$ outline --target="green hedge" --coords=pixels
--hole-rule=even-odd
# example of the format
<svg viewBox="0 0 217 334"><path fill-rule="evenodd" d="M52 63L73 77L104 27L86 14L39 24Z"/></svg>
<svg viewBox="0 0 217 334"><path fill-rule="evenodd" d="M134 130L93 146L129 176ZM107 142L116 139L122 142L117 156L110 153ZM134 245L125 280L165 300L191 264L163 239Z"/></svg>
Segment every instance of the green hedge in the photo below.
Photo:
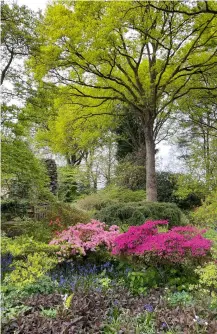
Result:
<svg viewBox="0 0 217 334"><path fill-rule="evenodd" d="M179 208L175 204L169 203L159 203L137 202L135 203L121 203L109 205L107 207L103 208L95 214L95 218L108 224L109 225L116 224L120 226L123 224L134 225L141 225L145 221L149 219L155 220L168 219L170 227L174 226L185 225L189 222L186 217Z"/></svg>

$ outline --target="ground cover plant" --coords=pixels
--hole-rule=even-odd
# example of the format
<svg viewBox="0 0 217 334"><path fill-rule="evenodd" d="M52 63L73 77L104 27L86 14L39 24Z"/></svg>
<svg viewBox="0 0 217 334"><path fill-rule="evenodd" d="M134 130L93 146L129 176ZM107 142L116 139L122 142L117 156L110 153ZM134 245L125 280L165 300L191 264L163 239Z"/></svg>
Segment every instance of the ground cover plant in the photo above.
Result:
<svg viewBox="0 0 217 334"><path fill-rule="evenodd" d="M167 226L167 221L150 221L135 227L130 227L127 232L121 233L116 226L112 228L94 220L86 224L79 224L62 231L61 225L58 234L54 234L54 239L48 244L33 242L31 248L28 239L20 247L16 247L23 236L4 241L3 269L5 273L2 287L3 299L3 319L2 323L3 333L15 333L16 331L24 333L133 333L212 333L217 324L217 300L216 281L213 275L217 272L212 256L213 242L203 236L205 232L193 227L175 227L170 230L158 226ZM154 238L161 238L165 235L160 248L156 247L160 242L153 242ZM61 248L67 244L72 246L67 248L69 252L61 252ZM166 242L169 242L170 247L162 249ZM146 239L147 248L141 248ZM176 240L176 248L174 243L172 239ZM205 260L209 256L209 263ZM132 253L134 257L132 262Z"/></svg>

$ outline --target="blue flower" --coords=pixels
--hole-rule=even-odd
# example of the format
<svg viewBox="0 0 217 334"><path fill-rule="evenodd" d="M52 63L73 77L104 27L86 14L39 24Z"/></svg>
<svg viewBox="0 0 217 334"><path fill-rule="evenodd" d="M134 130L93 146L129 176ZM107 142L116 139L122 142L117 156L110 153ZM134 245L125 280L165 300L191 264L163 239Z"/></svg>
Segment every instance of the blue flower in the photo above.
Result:
<svg viewBox="0 0 217 334"><path fill-rule="evenodd" d="M11 265L13 261L13 256L9 253L5 254L1 257L1 267L2 273L9 271L11 271L15 268L11 266Z"/></svg>
<svg viewBox="0 0 217 334"><path fill-rule="evenodd" d="M153 306L150 304L146 304L145 303L144 308L147 312L153 312L154 310Z"/></svg>

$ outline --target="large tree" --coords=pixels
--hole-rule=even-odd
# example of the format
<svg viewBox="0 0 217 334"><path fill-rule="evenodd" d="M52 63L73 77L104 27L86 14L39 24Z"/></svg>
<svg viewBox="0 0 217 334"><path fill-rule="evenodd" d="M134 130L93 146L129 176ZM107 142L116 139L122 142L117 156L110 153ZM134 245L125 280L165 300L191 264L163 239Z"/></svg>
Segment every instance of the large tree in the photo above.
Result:
<svg viewBox="0 0 217 334"><path fill-rule="evenodd" d="M48 181L46 171L39 159L33 154L30 138L28 136L28 130L24 123L20 122L20 117L26 98L31 90L31 86L28 82L24 63L35 48L36 34L36 22L39 16L35 13L25 6L20 6L12 1L1 1L1 8L2 29L1 42L1 49L2 53L1 72L2 111L1 116L2 134L1 138L2 148L1 154L2 170L2 192L3 196L15 198L26 198L33 200L37 200L48 196L48 192L47 185Z"/></svg>
<svg viewBox="0 0 217 334"><path fill-rule="evenodd" d="M48 6L44 20L39 29L41 36L40 53L32 59L31 64L39 81L52 82L62 89L62 101L76 108L75 112L77 119L83 117L83 111L86 118L95 115L110 113L112 109L116 109L116 115L122 109L117 106L123 104L133 110L134 116L138 121L144 134L146 149L146 189L148 201L157 201L155 162L155 143L160 131L174 109L174 102L194 90L199 91L203 90L210 91L216 90L216 86L199 84L201 77L210 75L217 64L216 54L217 20L214 12L208 10L199 12L195 15L188 15L198 10L200 2L134 1L111 2L107 1L95 2L64 1L63 0ZM212 10L216 10L216 4L212 5Z"/></svg>

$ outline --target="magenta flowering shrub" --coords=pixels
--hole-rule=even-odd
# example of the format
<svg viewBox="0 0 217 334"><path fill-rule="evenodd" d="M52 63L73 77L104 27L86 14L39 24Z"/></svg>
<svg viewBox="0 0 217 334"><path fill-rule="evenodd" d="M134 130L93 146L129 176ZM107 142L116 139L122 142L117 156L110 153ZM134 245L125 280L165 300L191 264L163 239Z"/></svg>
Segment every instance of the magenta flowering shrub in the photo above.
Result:
<svg viewBox="0 0 217 334"><path fill-rule="evenodd" d="M85 256L88 252L95 251L101 246L105 246L108 251L112 249L114 239L119 235L119 226L113 225L109 228L107 228L106 224L101 222L97 220L90 220L92 221L86 224L80 223L70 227L67 229L57 234L57 236L49 243L52 245L61 245L61 250L59 254L64 256L80 254Z"/></svg>
<svg viewBox="0 0 217 334"><path fill-rule="evenodd" d="M166 260L166 262L175 263L182 263L190 259L201 259L208 255L211 247L211 241L203 237L202 234L206 232L205 230L199 230L196 228L191 226L179 227L174 227L166 232L158 232L157 225L167 225L169 221L149 221L140 226L133 226L125 233L119 235L114 242L115 246L113 247L112 254L115 255L129 255L146 256L146 258L153 259L158 261Z"/></svg>

